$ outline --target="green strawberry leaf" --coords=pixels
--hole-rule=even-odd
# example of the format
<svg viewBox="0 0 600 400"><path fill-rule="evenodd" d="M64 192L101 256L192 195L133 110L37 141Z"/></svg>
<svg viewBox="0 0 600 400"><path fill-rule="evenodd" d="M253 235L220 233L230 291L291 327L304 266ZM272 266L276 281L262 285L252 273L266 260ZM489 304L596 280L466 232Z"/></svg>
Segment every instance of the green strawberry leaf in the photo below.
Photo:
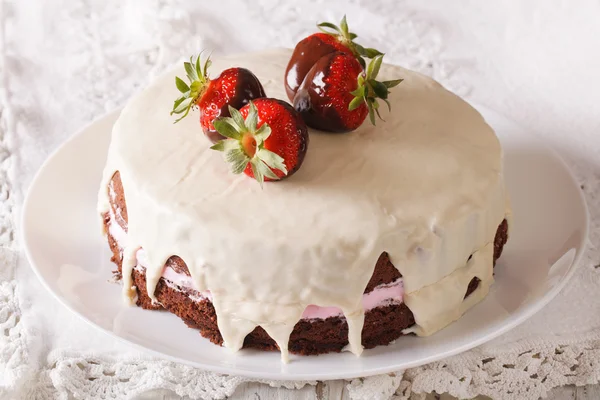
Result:
<svg viewBox="0 0 600 400"><path fill-rule="evenodd" d="M370 85L378 98L385 99L387 99L388 95L389 92L387 87L381 82L379 82L373 79L370 79L369 82Z"/></svg>
<svg viewBox="0 0 600 400"><path fill-rule="evenodd" d="M372 59L368 66L366 76L372 79L376 78L376 77L379 72L382 63L383 57L384 56L380 55Z"/></svg>
<svg viewBox="0 0 600 400"><path fill-rule="evenodd" d="M213 124L216 130L223 136L236 140L241 140L242 134L236 129L236 125L232 118L220 118L214 120Z"/></svg>
<svg viewBox="0 0 600 400"><path fill-rule="evenodd" d="M239 148L239 141L234 139L223 139L213 145L214 146L209 147L213 150L224 152L228 151L235 148Z"/></svg>
<svg viewBox="0 0 600 400"><path fill-rule="evenodd" d="M175 77L175 83L178 90L183 95L175 100L171 115L176 114L184 114L174 122L175 123L186 117L193 106L197 104L207 88L209 81L207 70L211 63L209 56L204 65L204 72L201 67L201 55L194 60L193 55L188 62L184 62L184 67L189 84L185 82L179 77Z"/></svg>
<svg viewBox="0 0 600 400"><path fill-rule="evenodd" d="M177 109L181 103L185 101L187 98L186 94L184 92L184 95L175 100L174 103L173 110ZM172 110L171 115L174 113Z"/></svg>
<svg viewBox="0 0 600 400"><path fill-rule="evenodd" d="M192 82L198 80L198 77L195 70L190 62L184 62L184 66L188 79Z"/></svg>
<svg viewBox="0 0 600 400"><path fill-rule="evenodd" d="M250 164L252 172L254 177L259 183L261 187L262 188L263 188L264 178L264 176L260 170L258 169L257 162L251 162Z"/></svg>
<svg viewBox="0 0 600 400"><path fill-rule="evenodd" d="M193 103L191 98L180 98L175 101L174 107L170 114L179 114L184 113L181 117L174 121L174 123L176 123L187 116L190 110Z"/></svg>
<svg viewBox="0 0 600 400"><path fill-rule="evenodd" d="M255 138L257 142L257 147L261 144L269 137L271 133L271 129L268 124L263 124L255 133Z"/></svg>
<svg viewBox="0 0 600 400"><path fill-rule="evenodd" d="M391 105L389 101L390 100L384 99L383 99L385 103L386 103L388 107L388 111L391 111Z"/></svg>
<svg viewBox="0 0 600 400"><path fill-rule="evenodd" d="M362 85L359 80L359 84L358 88L351 92L350 93L356 97L364 97L366 90L366 88L363 83Z"/></svg>
<svg viewBox="0 0 600 400"><path fill-rule="evenodd" d="M373 58L384 54L374 48L366 48L353 41L359 36L355 33L350 31L345 14L338 26L329 22L318 23L317 26L319 30L327 34L334 36L351 51L362 66L363 70L367 68L367 66L364 58Z"/></svg>
<svg viewBox="0 0 600 400"><path fill-rule="evenodd" d="M347 37L349 36L349 30L346 18L346 15L344 15L340 23L340 29L343 35Z"/></svg>
<svg viewBox="0 0 600 400"><path fill-rule="evenodd" d="M357 109L360 105L364 103L365 99L364 100L364 96L357 96L349 103L348 110L351 111Z"/></svg>
<svg viewBox="0 0 600 400"><path fill-rule="evenodd" d="M288 172L284 162L283 158L277 154L271 151L263 148L257 150L256 156L261 160L267 165L273 169L279 170L286 174Z"/></svg>
<svg viewBox="0 0 600 400"><path fill-rule="evenodd" d="M379 111L378 106L377 108L376 106L375 111L379 119L385 122L381 116L381 115Z"/></svg>
<svg viewBox="0 0 600 400"><path fill-rule="evenodd" d="M396 86L401 83L404 79L396 79L398 80L383 81L382 83L388 88L392 88Z"/></svg>
<svg viewBox="0 0 600 400"><path fill-rule="evenodd" d="M365 72L357 77L357 88L350 93L355 97L350 102L347 109L351 111L358 108L362 102L366 102L371 123L375 126L375 113L378 118L383 120L380 113L378 99L384 100L391 112L391 105L388 99L390 89L396 86L404 80L399 79L380 82L376 79L381 67L384 54L378 54L372 59L367 67Z"/></svg>
<svg viewBox="0 0 600 400"><path fill-rule="evenodd" d="M190 91L190 87L182 80L178 77L175 78L176 82L176 86L178 90L182 93L186 93L186 92Z"/></svg>
<svg viewBox="0 0 600 400"><path fill-rule="evenodd" d="M225 160L231 164L231 171L235 174L239 174L243 172L247 165L250 159L244 152L240 147L230 149L225 152Z"/></svg>
<svg viewBox="0 0 600 400"><path fill-rule="evenodd" d="M374 110L370 103L368 101L369 107L368 105L369 116L370 120L373 125L376 125L375 115Z"/></svg>
<svg viewBox="0 0 600 400"><path fill-rule="evenodd" d="M255 133L258 120L258 111L255 106L253 102L250 102L248 115L247 116L245 122L246 127L251 131L249 132Z"/></svg>
<svg viewBox="0 0 600 400"><path fill-rule="evenodd" d="M366 68L366 63L364 59L365 58L359 57L357 59L359 62L363 70Z"/></svg>
<svg viewBox="0 0 600 400"><path fill-rule="evenodd" d="M199 92L203 84L202 82L198 81L193 81L190 86L190 91L191 93L195 93Z"/></svg>
<svg viewBox="0 0 600 400"><path fill-rule="evenodd" d="M239 131L242 132L246 130L248 130L247 129L244 118L243 117L239 111L231 106L227 106L230 113L231 117L237 126Z"/></svg>
<svg viewBox="0 0 600 400"><path fill-rule="evenodd" d="M210 56L207 60L205 64L205 68L203 72L202 71L200 60L200 55L196 60L195 67L196 75L200 76L201 75L207 76L207 70L211 63L210 58ZM192 58L189 59L192 61Z"/></svg>
<svg viewBox="0 0 600 400"><path fill-rule="evenodd" d="M225 151L226 147L226 139L219 141L212 146L211 145L210 149L218 151Z"/></svg>
<svg viewBox="0 0 600 400"><path fill-rule="evenodd" d="M279 178L272 170L263 160L260 160L256 162L256 164L257 168L263 176L267 177L271 179L278 180Z"/></svg>
<svg viewBox="0 0 600 400"><path fill-rule="evenodd" d="M378 56L382 56L385 54L373 48L363 48L363 52L364 53L360 54L368 58L374 58Z"/></svg>
<svg viewBox="0 0 600 400"><path fill-rule="evenodd" d="M322 28L327 28L331 29L336 32L341 33L341 30L334 24L328 22L318 23L317 26L319 29L325 33L331 34L332 33L325 29Z"/></svg>

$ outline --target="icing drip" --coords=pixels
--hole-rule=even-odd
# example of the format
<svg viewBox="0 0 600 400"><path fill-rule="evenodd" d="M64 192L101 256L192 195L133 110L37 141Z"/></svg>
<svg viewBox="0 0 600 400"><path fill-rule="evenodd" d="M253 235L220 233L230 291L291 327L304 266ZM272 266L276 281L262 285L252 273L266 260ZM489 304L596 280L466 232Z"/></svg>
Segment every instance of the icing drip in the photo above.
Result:
<svg viewBox="0 0 600 400"><path fill-rule="evenodd" d="M361 298L380 254L386 250L403 277L405 296L417 322L415 332L423 336L441 329L482 298L493 280L488 248L499 225L508 212L502 169L502 152L493 131L473 108L428 78L400 67L382 66L380 79L405 78L404 82L389 95L395 112L381 111L385 121L374 127L366 123L351 134L335 135L310 130L311 141L303 167L290 179L266 184L263 191L254 180L231 174L219 154L209 149L211 144L203 135L196 118L187 118L175 125L169 112L178 93L173 82L179 68L166 74L127 104L114 128L98 205L101 214L110 211L107 186L116 170L120 172L128 211L128 243L123 271L126 296L132 296L130 271L138 248L146 250L148 293L153 293L166 261L171 255L179 255L186 263L198 291L210 291L225 345L234 350L240 349L246 334L259 325L276 341L286 359L289 334L308 305L329 306L342 309L349 327L349 350L359 356L364 315ZM269 97L285 99L282 76L291 52L287 49L213 59L213 72L234 66L247 67L259 77ZM481 279L480 287L465 301L458 295L475 275ZM479 253L467 264L470 254Z"/></svg>
<svg viewBox="0 0 600 400"><path fill-rule="evenodd" d="M458 319L464 312L484 298L488 294L489 288L493 281L493 268L489 268L493 263L493 244L491 243L474 253L466 265L456 270L441 280L418 291L405 295L404 301L415 316L416 326L407 329L404 333L415 333L420 336L427 336L438 330L430 328L441 325L445 326ZM476 290L463 300L468 284L473 277L479 278L480 282ZM434 304L439 305L434 312L428 312L427 304Z"/></svg>
<svg viewBox="0 0 600 400"><path fill-rule="evenodd" d="M132 275L133 268L137 265L137 260L136 256L138 248L134 246L129 246L124 249L123 254L122 268L123 290L124 297L130 305L134 305L136 302L135 298L137 293L136 288L133 284ZM152 290L154 291L154 287Z"/></svg>
<svg viewBox="0 0 600 400"><path fill-rule="evenodd" d="M358 356L362 353L363 349L361 337L362 330L364 322L364 311L361 309L360 311L348 312L344 312L348 326L348 350Z"/></svg>

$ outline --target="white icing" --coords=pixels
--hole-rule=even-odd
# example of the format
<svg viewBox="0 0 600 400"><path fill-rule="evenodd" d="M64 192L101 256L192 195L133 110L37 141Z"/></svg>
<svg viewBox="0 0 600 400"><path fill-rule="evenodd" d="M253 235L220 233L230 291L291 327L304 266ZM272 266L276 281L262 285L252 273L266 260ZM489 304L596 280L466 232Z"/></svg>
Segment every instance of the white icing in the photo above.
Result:
<svg viewBox="0 0 600 400"><path fill-rule="evenodd" d="M368 311L375 308L391 304L400 304L403 300L403 284L402 277L393 282L376 286L372 291L363 295L362 303L364 311ZM212 297L209 290L199 292L194 285L193 279L189 276L183 273L176 272L173 268L165 266L162 271L161 277L174 288L178 287L192 289L199 294L195 300L207 299L212 301ZM324 319L343 315L342 310L336 307L324 307L313 305L308 305L302 313L302 319ZM127 238L127 234L121 226L115 222L114 215L111 210L108 232L115 240L120 249L126 248ZM135 268L139 268L145 272L147 261L145 250L141 248L137 250L136 257L137 263ZM112 193L110 197L114 200Z"/></svg>
<svg viewBox="0 0 600 400"><path fill-rule="evenodd" d="M398 67L382 66L381 79L405 78L390 96L393 112L382 109L383 121L372 127L368 122L352 133L340 135L310 130L310 145L302 168L288 180L260 185L244 175L232 175L220 154L209 149L211 143L203 136L196 113L176 124L169 114L177 94L173 76L184 75L182 67L166 74L127 104L115 126L99 198L99 212L104 213L110 209L107 186L115 171L120 171L128 210L128 247L124 250L123 275L125 295L131 296L131 275L137 249L143 246L148 257L147 284L151 297L166 260L173 254L184 259L199 290L210 290L225 346L237 351L247 333L259 325L277 342L286 361L289 334L308 304L341 308L349 324L349 350L360 355L363 319L362 294L380 254L385 250L402 275L407 304L414 311L418 335L437 331L482 297L492 281L490 257L473 257L468 273L453 273L465 266L468 256L492 242L497 228L507 213L500 144L491 128L472 107L427 77ZM250 69L258 76L269 96L284 99L283 73L291 52L284 49L213 59L212 73L237 65ZM474 273L481 273L482 284L464 303L461 298ZM442 310L454 310L451 318L437 319ZM437 296L419 294L431 291L434 284Z"/></svg>
<svg viewBox="0 0 600 400"><path fill-rule="evenodd" d="M489 267L493 262L493 255L494 245L490 243L475 253L465 266L461 267L439 281L422 289L405 295L404 300L407 306L414 313L416 325L407 329L405 333L412 332L420 336L427 336L438 330L430 327L445 326L458 319L467 310L486 296L493 281L493 269ZM469 283L473 277L478 277L481 281L476 290L463 300ZM431 304L436 304L435 309L431 310Z"/></svg>
<svg viewBox="0 0 600 400"><path fill-rule="evenodd" d="M393 304L402 304L404 291L402 277L392 282L376 286L369 293L363 294L362 303L365 312L381 306ZM212 301L212 296L209 290L200 292L195 286L192 278L184 273L179 273L169 266L165 266L162 271L161 277L166 281L169 286L177 290L181 288L191 289L196 293L195 300L198 301L205 299ZM343 315L342 310L336 307L325 307L314 305L308 305L302 313L302 319L324 319ZM115 221L112 209L109 214L108 231L121 250L127 246L127 232ZM136 257L137 263L135 268L145 273L147 262L145 250L141 248L137 250ZM114 203L115 196L111 191L110 196Z"/></svg>

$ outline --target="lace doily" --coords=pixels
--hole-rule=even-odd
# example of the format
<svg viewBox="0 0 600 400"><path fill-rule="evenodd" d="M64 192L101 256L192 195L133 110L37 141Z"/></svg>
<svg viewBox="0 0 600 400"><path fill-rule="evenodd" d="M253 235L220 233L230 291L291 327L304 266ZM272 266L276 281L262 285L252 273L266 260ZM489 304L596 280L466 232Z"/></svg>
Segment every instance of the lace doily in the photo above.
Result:
<svg viewBox="0 0 600 400"><path fill-rule="evenodd" d="M92 399L127 398L156 389L166 389L191 398L226 399L246 378L219 375L123 350L104 336L94 332L49 300L18 251L18 231L14 226L19 217L24 190L49 152L92 119L124 103L129 96L170 65L204 47L223 54L277 46L292 47L297 39L313 31L315 20L338 20L344 12L364 42L385 50L387 60L429 74L459 95L467 96L475 92L472 75L480 64L473 56L445 58L448 23L409 3L359 0L349 2L315 0L286 4L275 0L215 2L189 2L174 0L108 0L101 2L57 0L23 2L0 0L0 378L0 397L43 399ZM565 155L581 179L594 220L588 252L573 281L551 305L527 323L502 337L476 349L439 362L398 373L352 380L348 387L352 399L422 399L427 392L447 393L467 399L482 393L496 399L537 399L558 385L597 383L600 377L600 319L598 293L600 286L599 227L596 221L600 203L600 167L596 167L592 155L600 155L600 142L590 135L581 146L589 156ZM265 382L295 389L316 382ZM97 352L86 351L92 346Z"/></svg>

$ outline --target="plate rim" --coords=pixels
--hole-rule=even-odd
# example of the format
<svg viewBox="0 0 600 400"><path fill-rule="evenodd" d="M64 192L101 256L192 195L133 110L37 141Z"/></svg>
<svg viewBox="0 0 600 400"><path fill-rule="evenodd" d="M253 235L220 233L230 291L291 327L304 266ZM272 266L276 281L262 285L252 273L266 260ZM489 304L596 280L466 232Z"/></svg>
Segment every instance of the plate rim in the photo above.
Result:
<svg viewBox="0 0 600 400"><path fill-rule="evenodd" d="M19 223L22 248L30 267L44 288L64 307L91 326L126 345L131 346L142 353L150 354L158 358L204 370L222 374L233 375L256 379L265 379L279 381L308 381L357 378L383 374L420 366L462 353L492 340L513 329L533 316L553 300L572 278L586 252L590 226L590 214L586 199L581 191L577 191L578 199L584 213L583 233L577 246L575 256L571 262L564 277L542 297L517 316L494 331L472 341L431 356L402 364L402 367L386 366L374 368L365 371L334 373L290 373L282 371L275 373L244 369L234 366L228 367L194 361L163 353L132 341L100 326L75 309L61 296L53 290L36 264L27 238L29 230L27 222L33 200L31 196L32 188L36 187L46 167L72 142L80 138L97 124L112 119L116 120L124 107L119 107L94 119L72 135L51 152L36 172L26 191ZM481 104L468 102L483 115L495 115L533 137L560 162L573 184L578 187L578 181L570 167L553 147L546 143L533 131L524 128L506 116Z"/></svg>

